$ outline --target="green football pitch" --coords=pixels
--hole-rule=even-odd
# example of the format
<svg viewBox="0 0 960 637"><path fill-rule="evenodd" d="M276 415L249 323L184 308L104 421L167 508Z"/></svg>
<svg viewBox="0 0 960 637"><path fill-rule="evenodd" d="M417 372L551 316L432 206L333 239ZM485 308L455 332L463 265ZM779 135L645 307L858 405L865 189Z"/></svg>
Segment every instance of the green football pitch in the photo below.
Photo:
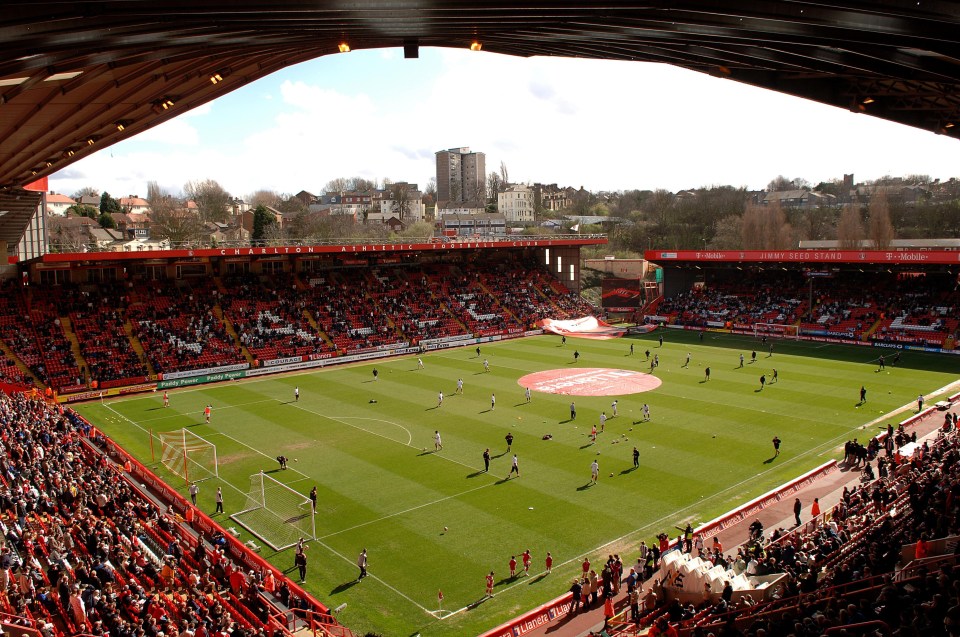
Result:
<svg viewBox="0 0 960 637"><path fill-rule="evenodd" d="M905 351L898 366L877 371L878 349L776 340L774 355L752 337L708 334L701 343L696 332L667 331L661 348L657 334L606 341L540 336L483 345L480 358L472 347L425 353L421 370L413 357L173 391L165 410L160 392L79 406L77 410L185 494L184 481L168 473L152 454L149 434L185 428L217 445L219 478L200 483L199 505L212 514L216 486L223 486L226 515L244 507L251 476L263 470L304 495L317 485L319 498L315 540L309 542L307 589L332 608L347 603L339 618L356 632L373 631L388 635L475 635L564 592L585 555L595 561L615 551L633 563L639 542L689 522L696 526L842 453L843 442L857 436L862 440L915 409L917 394L929 394L957 380L960 359ZM644 352L659 355L661 386L649 392L623 396L576 397L578 419L569 421L570 396L534 392L528 404L517 379L534 371L588 367L650 371ZM529 548L534 558L530 576L510 579L507 562ZM617 397L620 411L593 444L589 431ZM293 568L292 548L277 554L265 547L262 555L284 570ZM367 548L370 576L357 584L356 558ZM483 601L485 575L495 571L495 598ZM517 453L521 476L507 479L513 453ZM590 464L599 460L600 482L590 486ZM761 373L770 380L776 367L779 379L759 392ZM783 439L781 455L772 459L772 437ZM543 574L546 552L554 556L553 574ZM485 447L493 456L489 474L482 471ZM642 422L641 404L649 403L652 420ZM444 449L434 452L434 431L440 431ZM633 471L632 447L640 450L640 468ZM202 411L212 404L212 423L204 425ZM282 472L274 458L288 456L289 468ZM225 515L215 516L223 526L239 526ZM867 387L867 403L859 405L860 385ZM506 453L506 433L514 435L513 451ZM464 379L463 395L455 394L457 378ZM704 368L710 366L712 380L704 382Z"/></svg>

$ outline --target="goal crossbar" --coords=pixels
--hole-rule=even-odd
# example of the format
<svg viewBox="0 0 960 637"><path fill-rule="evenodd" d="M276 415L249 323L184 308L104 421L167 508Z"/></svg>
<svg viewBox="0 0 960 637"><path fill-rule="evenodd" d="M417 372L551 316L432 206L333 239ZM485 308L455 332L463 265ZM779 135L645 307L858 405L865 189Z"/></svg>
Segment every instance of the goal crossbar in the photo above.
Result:
<svg viewBox="0 0 960 637"><path fill-rule="evenodd" d="M251 476L246 503L242 510L230 515L231 518L276 551L283 550L296 544L301 539L316 539L315 519L312 502L308 497L262 472Z"/></svg>
<svg viewBox="0 0 960 637"><path fill-rule="evenodd" d="M182 429L171 432L162 432L158 434L161 446L161 464L173 473L188 482L194 482L219 477L217 452L216 445L187 429Z"/></svg>

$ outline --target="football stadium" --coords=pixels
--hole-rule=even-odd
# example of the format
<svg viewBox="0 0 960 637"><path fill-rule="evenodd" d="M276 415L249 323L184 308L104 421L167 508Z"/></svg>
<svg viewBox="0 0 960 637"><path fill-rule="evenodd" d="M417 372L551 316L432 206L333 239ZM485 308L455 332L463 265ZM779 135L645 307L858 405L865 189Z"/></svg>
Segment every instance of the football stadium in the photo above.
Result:
<svg viewBox="0 0 960 637"><path fill-rule="evenodd" d="M960 505L956 467L960 457L960 247L955 239L831 241L829 245L783 249L708 249L705 237L588 267L585 261L609 245L607 235L573 227L511 233L483 212L457 215L457 228L437 222L429 237L333 238L305 242L256 239L168 242L112 251L94 242L68 250L47 229L48 176L97 151L288 66L337 51L398 47L415 59L421 45L537 55L664 62L955 137L957 72L951 63L957 17L948 8L890 3L676 3L671 8L548 3L530 9L484 3L426 6L390 0L376 7L241 2L167 6L145 1L65 4L40 0L14 3L0 20L6 54L0 61L0 240L9 258L0 268L0 633L24 637L565 636L833 636L960 635Z"/></svg>

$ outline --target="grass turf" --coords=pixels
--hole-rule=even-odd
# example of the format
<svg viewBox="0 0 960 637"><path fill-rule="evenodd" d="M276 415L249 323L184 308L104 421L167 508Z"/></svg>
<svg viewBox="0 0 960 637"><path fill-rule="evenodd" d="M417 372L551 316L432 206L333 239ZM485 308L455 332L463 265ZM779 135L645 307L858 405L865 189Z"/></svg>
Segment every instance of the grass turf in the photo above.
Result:
<svg viewBox="0 0 960 637"><path fill-rule="evenodd" d="M386 635L462 635L479 633L565 591L585 555L595 562L616 551L632 564L637 544L677 525L706 521L838 455L844 440L876 433L859 427L915 402L918 393L929 393L956 380L960 359L905 351L899 366L877 372L878 349L777 340L773 357L754 338L708 334L702 343L693 332L667 331L662 349L654 335L607 341L534 337L483 345L480 359L472 347L426 353L420 370L415 357L171 392L171 406L164 410L160 393L80 406L77 410L185 492L185 484L152 462L148 432L187 428L217 445L220 478L202 483L198 504L212 514L216 485L223 485L226 514L243 507L251 475L262 469L305 495L318 485L317 540L310 542L307 589L331 607L349 603L340 618L358 634L371 629ZM661 386L652 392L619 397L619 417L610 419L595 445L590 443L590 429L614 397L577 397L578 420L568 423L570 397L536 393L528 405L516 380L529 372L578 366L650 370L643 351L659 354ZM529 548L535 558L530 577L508 578L507 562ZM512 431L522 477L506 480L511 461L503 438ZM358 585L355 559L363 547L368 550L370 576ZM293 550L275 553L265 548L263 556L292 572ZM495 570L496 597L482 602L485 574ZM780 381L759 391L759 376L777 367ZM590 487L590 462L600 461L600 483ZM484 473L481 452L488 446L493 456L490 473ZM554 556L554 573L542 575L546 551ZM643 402L651 404L652 422L640 422ZM783 439L780 458L772 459L773 436ZM444 450L434 453L434 430L442 432ZM640 449L640 469L632 470L632 446ZM289 469L278 471L275 456L290 457ZM202 409L213 405L213 423L203 424ZM903 413L877 421L876 428L905 418ZM434 616L442 589L445 619ZM868 388L867 403L859 406L859 386ZM464 395L454 395L457 377L465 384ZM223 526L236 526L232 519L217 515ZM706 366L712 367L711 381L702 383ZM689 369L681 367L688 351L693 355ZM300 401L293 402L293 387L300 386ZM497 394L496 410L490 411L490 395ZM483 373L482 359L490 360L490 373ZM440 390L445 394L442 407L435 408ZM738 369L741 351L748 361ZM748 362L755 347L758 362ZM574 365L574 348L582 354Z"/></svg>

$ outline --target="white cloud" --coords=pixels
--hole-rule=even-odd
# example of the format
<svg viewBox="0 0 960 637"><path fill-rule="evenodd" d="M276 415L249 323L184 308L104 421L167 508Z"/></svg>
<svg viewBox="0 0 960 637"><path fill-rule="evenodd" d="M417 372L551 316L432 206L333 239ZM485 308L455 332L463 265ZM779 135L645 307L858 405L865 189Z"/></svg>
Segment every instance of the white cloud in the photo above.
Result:
<svg viewBox="0 0 960 637"><path fill-rule="evenodd" d="M952 166L957 142L929 133L784 95L664 65L546 58L522 59L468 51L427 49L419 60L393 60L395 50L332 56L291 70L284 80L268 88L257 114L233 105L228 113L218 105L194 110L192 116L230 117L230 147L200 136L192 125L180 117L107 151L116 153L116 161L103 160L103 151L76 166L89 176L89 184L122 192L141 192L149 178L179 187L189 179L212 178L240 196L263 187L286 192L319 191L330 178L356 175L425 183L434 173L434 151L463 145L486 153L488 172L506 162L513 180L557 183L594 189L663 188L674 190L718 183L760 188L778 174L818 181L854 172L859 180L888 174L925 173L944 178L944 166ZM263 85L250 88L250 95L264 95ZM440 69L427 76L421 68Z"/></svg>

